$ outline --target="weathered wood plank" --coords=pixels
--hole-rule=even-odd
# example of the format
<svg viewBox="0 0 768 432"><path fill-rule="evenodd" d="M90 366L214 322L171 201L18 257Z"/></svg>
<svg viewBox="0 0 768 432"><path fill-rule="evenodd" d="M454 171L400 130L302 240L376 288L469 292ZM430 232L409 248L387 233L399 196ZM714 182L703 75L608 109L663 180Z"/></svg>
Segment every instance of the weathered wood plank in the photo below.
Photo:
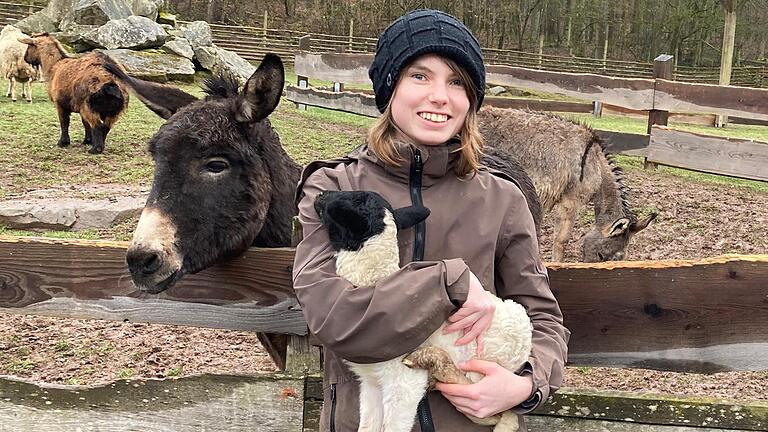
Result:
<svg viewBox="0 0 768 432"><path fill-rule="evenodd" d="M111 384L93 388L77 386L44 386L8 379L0 379L0 431L28 432L113 431L258 431L293 432L302 430L304 402L304 378L274 374L248 377L238 376L207 375L171 380L122 380Z"/></svg>
<svg viewBox="0 0 768 432"><path fill-rule="evenodd" d="M650 142L647 152L648 160L656 163L712 173L757 180L768 181L768 143L743 139L709 136L690 132L686 132L663 127L653 127Z"/></svg>
<svg viewBox="0 0 768 432"><path fill-rule="evenodd" d="M709 428L704 429L697 427L652 425L634 422L590 420L547 416L532 416L530 415L526 417L526 424L530 432L699 432L703 431L712 432L746 432L745 430L731 429Z"/></svg>
<svg viewBox="0 0 768 432"><path fill-rule="evenodd" d="M553 72L509 66L495 65L486 65L486 81L490 83L532 89L565 95L588 101L596 100L637 110L653 110L654 80L648 79L624 78L609 77L591 74L584 74Z"/></svg>
<svg viewBox="0 0 768 432"><path fill-rule="evenodd" d="M595 132L603 141L606 145L607 151L614 154L621 154L635 156L645 156L649 144L650 136L648 135L619 132L600 130L595 130Z"/></svg>
<svg viewBox="0 0 768 432"><path fill-rule="evenodd" d="M583 419L592 419L605 421L642 423L659 425L747 430L766 430L768 426L768 403L762 402L728 401L709 398L681 397L668 395L613 391L604 391L568 388L563 388L556 393L543 405L536 410L534 414Z"/></svg>
<svg viewBox="0 0 768 432"><path fill-rule="evenodd" d="M300 88L290 85L286 89L286 98L292 102L334 110L372 117L378 117L380 113L376 107L374 96L368 94L348 91L340 92L333 92L321 90L313 88Z"/></svg>
<svg viewBox="0 0 768 432"><path fill-rule="evenodd" d="M561 112L589 113L593 112L593 104L585 102L575 102L546 100L515 98L492 96L486 96L483 105L501 108L523 109L535 111Z"/></svg>
<svg viewBox="0 0 768 432"><path fill-rule="evenodd" d="M4 312L78 318L88 318L133 321L306 335L306 326L293 294L290 274L294 253L293 249L252 249L231 263L214 267L195 275L189 275L177 285L163 293L155 295L140 292L132 283L125 262L126 243L95 241L69 241L7 237L0 237L0 308Z"/></svg>
<svg viewBox="0 0 768 432"><path fill-rule="evenodd" d="M333 53L324 53L322 54L303 51L296 51L294 61L296 74L316 79L336 82L362 84L370 84L371 82L368 76L368 68L373 60L373 54Z"/></svg>
<svg viewBox="0 0 768 432"><path fill-rule="evenodd" d="M569 361L573 364L638 367L667 370L682 370L710 372L724 370L768 370L768 359L764 354L768 348L768 267L768 255L744 256L733 255L699 260L633 261L593 264L548 264L551 286L562 308L565 324L572 332L569 347Z"/></svg>
<svg viewBox="0 0 768 432"><path fill-rule="evenodd" d="M744 87L723 86L703 84L686 83L659 79L656 84L655 109L659 109L679 113L700 113L730 115L754 119L768 120L768 89L760 89Z"/></svg>

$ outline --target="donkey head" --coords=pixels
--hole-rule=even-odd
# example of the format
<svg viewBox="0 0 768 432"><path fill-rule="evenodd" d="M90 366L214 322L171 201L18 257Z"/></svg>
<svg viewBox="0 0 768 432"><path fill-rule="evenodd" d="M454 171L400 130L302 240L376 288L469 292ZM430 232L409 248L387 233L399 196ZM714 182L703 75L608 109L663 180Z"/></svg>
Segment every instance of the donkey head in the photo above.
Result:
<svg viewBox="0 0 768 432"><path fill-rule="evenodd" d="M657 217L657 213L653 213L638 221L634 218L622 217L606 223L602 223L598 220L593 229L584 236L582 244L583 262L590 262L615 261L624 260L629 243L633 235L644 229Z"/></svg>
<svg viewBox="0 0 768 432"><path fill-rule="evenodd" d="M209 97L200 101L178 89L130 78L119 70L111 70L136 91L140 99L151 109L168 120L149 141L149 150L155 162L155 173L152 188L141 216L126 258L134 283L144 291L157 293L171 286L185 274L199 271L217 262L237 256L249 247L263 226L272 198L272 186L266 153L271 146L280 147L278 138L266 118L278 104L284 81L283 64L277 56L267 55L240 92L234 79L217 78L207 83Z"/></svg>

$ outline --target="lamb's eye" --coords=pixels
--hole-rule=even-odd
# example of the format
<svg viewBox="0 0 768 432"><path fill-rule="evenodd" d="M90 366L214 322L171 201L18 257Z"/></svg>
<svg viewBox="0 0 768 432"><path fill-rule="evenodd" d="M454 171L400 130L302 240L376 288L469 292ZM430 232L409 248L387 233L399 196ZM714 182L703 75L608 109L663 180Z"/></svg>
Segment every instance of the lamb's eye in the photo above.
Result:
<svg viewBox="0 0 768 432"><path fill-rule="evenodd" d="M217 174L223 172L229 168L229 163L225 159L219 158L214 158L216 159L211 159L206 162L204 166L205 170L211 173Z"/></svg>

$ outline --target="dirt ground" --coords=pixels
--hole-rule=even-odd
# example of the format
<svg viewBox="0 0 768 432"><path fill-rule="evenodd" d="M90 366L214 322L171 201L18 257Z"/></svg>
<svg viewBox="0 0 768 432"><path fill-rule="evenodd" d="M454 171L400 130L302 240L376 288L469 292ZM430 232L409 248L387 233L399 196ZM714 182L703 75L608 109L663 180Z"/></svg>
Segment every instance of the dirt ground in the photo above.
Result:
<svg viewBox="0 0 768 432"><path fill-rule="evenodd" d="M93 384L109 382L122 378L158 377L177 377L203 373L220 373L249 374L274 370L274 366L262 350L254 334L242 332L127 323L13 316L0 314L0 374L12 375L42 382L65 384ZM752 254L768 254L768 221L765 210L768 194L743 187L692 182L670 174L663 170L655 172L634 169L627 172L627 182L632 188L632 203L641 215L653 210L659 213L658 220L633 240L628 259L704 258L729 253ZM768 400L768 373L724 373L704 375L637 370L569 367L564 384L571 387L656 392L679 395L700 396L746 400ZM585 233L591 219L586 210L580 218L567 253L568 261L578 260L578 238ZM542 231L542 254L545 259L551 255L551 226L547 223Z"/></svg>

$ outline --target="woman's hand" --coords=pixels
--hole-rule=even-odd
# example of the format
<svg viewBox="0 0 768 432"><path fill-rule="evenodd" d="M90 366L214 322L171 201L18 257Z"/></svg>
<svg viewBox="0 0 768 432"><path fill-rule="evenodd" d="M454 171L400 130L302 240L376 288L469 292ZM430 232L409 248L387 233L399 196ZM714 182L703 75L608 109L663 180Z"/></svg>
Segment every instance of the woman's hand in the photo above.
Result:
<svg viewBox="0 0 768 432"><path fill-rule="evenodd" d="M465 371L473 371L486 375L481 380L473 384L449 384L438 382L435 386L454 406L460 412L480 418L486 418L517 406L526 400L531 394L533 390L533 378L529 376L520 376L493 362L474 359L464 363L459 364L459 368Z"/></svg>
<svg viewBox="0 0 768 432"><path fill-rule="evenodd" d="M470 271L470 280L467 298L460 309L450 316L448 318L449 325L444 328L443 333L451 333L456 331L463 330L463 335L456 341L456 345L464 345L474 340L477 340L477 354L480 355L483 351L483 335L490 325L495 311L495 304L489 296L477 277Z"/></svg>

